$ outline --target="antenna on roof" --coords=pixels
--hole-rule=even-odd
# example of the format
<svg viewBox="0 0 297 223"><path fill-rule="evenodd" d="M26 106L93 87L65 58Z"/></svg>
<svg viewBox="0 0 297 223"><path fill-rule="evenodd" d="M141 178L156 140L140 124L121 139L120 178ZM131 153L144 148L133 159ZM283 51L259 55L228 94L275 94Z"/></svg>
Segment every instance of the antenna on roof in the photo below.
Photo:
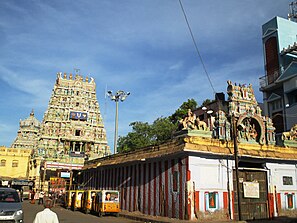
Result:
<svg viewBox="0 0 297 223"><path fill-rule="evenodd" d="M288 20L292 21L297 22L297 1L293 1L295 2L291 2L289 5L289 7Z"/></svg>

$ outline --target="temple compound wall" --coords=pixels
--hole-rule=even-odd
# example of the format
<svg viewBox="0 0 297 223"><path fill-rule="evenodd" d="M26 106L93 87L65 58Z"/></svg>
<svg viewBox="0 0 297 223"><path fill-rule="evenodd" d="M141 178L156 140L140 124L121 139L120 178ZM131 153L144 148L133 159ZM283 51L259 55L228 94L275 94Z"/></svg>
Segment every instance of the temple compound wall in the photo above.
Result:
<svg viewBox="0 0 297 223"><path fill-rule="evenodd" d="M193 112L189 110L187 116L180 120L179 130L175 133L173 139L162 145L141 149L128 153L114 155L86 162L82 172L81 187L101 189L115 189L120 191L121 197L121 209L129 211L138 211L148 215L162 216L181 219L238 219L245 220L270 218L284 214L297 212L296 194L297 190L297 148L293 146L281 147L275 146L274 133L275 129L271 119L261 115L261 110L255 99L252 86L233 83L228 80L228 105L226 110L219 110L215 115L212 128L195 116Z"/></svg>
<svg viewBox="0 0 297 223"><path fill-rule="evenodd" d="M235 175L235 165L232 144L226 145L221 144L217 141L203 139L198 136L185 136L187 137L162 146L148 148L128 154L115 155L88 162L83 168L81 186L85 188L106 189L115 189L120 191L121 209L133 212L138 211L144 214L182 219L238 219L236 182ZM280 215L287 212L297 211L296 195L297 191L296 180L297 167L296 169L297 152L294 148L287 152L278 147L277 151L273 146L257 147L249 146L248 150L244 147L239 147L239 179L241 202L241 219L256 219L267 218Z"/></svg>

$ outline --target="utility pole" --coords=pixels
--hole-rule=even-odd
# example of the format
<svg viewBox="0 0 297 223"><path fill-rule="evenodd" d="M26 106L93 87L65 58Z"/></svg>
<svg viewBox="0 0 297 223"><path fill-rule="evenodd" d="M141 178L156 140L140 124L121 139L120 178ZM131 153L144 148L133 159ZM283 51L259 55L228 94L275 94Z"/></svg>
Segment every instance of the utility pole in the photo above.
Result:
<svg viewBox="0 0 297 223"><path fill-rule="evenodd" d="M238 220L241 221L241 202L240 191L239 178L238 161L238 151L237 134L238 133L237 124L236 118L233 113L231 117L232 121L233 136L234 150L234 154L235 166L236 184L237 193L238 211Z"/></svg>

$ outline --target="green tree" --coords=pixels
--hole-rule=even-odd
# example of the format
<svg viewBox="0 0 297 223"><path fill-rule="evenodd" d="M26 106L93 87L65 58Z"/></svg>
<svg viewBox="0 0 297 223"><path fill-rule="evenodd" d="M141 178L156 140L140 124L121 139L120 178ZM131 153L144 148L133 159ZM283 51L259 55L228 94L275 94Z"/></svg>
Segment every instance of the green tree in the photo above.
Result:
<svg viewBox="0 0 297 223"><path fill-rule="evenodd" d="M213 102L213 101L209 99L205 99L202 103L202 106L206 106Z"/></svg>
<svg viewBox="0 0 297 223"><path fill-rule="evenodd" d="M198 105L196 101L193 99L188 99L188 101L183 103L171 116L169 116L170 121L174 124L177 124L179 120L183 119L187 114L188 113L188 109L191 109L192 111L196 109Z"/></svg>
<svg viewBox="0 0 297 223"><path fill-rule="evenodd" d="M172 134L177 127L166 117L160 117L153 122L150 126L148 123L136 122L131 123L130 126L132 126L132 132L130 132L125 136L120 136L118 142L118 152L126 152L134 150L139 148L148 146L152 145L156 145L164 142L171 138Z"/></svg>
<svg viewBox="0 0 297 223"><path fill-rule="evenodd" d="M156 119L151 126L151 129L153 134L153 138L152 142L155 144L159 144L164 142L171 138L172 137L172 133L177 129L177 126L171 122L169 118L167 117L161 117L157 119Z"/></svg>
<svg viewBox="0 0 297 223"><path fill-rule="evenodd" d="M132 132L130 132L125 136L120 136L118 140L118 151L121 152L125 152L133 150L150 145L152 136L151 129L150 125L146 122L145 123L141 122L137 121L139 122L133 122L129 125L132 127Z"/></svg>
<svg viewBox="0 0 297 223"><path fill-rule="evenodd" d="M152 124L136 121L138 122L133 122L129 125L132 127L132 131L125 136L120 136L118 140L118 148L117 148L119 152L126 152L135 150L144 147L153 145L157 145L167 141L172 137L173 132L177 130L178 125L178 121L183 118L187 115L188 109L195 110L197 107L197 102L193 99L188 99L188 101L183 103L175 112L174 114L168 117L160 117L155 120Z"/></svg>

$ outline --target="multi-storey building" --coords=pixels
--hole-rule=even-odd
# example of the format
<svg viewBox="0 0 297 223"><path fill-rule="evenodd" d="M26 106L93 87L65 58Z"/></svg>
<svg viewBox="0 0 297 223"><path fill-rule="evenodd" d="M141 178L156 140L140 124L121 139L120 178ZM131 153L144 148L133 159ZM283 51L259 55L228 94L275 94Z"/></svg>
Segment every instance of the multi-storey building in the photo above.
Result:
<svg viewBox="0 0 297 223"><path fill-rule="evenodd" d="M40 121L39 121L35 118L33 110L32 111L29 117L24 120L20 120L20 127L18 131L17 136L11 146L11 148L25 148L29 149L36 150L38 145L38 137L41 125Z"/></svg>
<svg viewBox="0 0 297 223"><path fill-rule="evenodd" d="M0 185L5 186L24 185L28 185L29 182L27 181L29 173L29 167L28 162L29 164L30 157L32 150L31 148L12 148L0 147Z"/></svg>
<svg viewBox="0 0 297 223"><path fill-rule="evenodd" d="M276 137L278 143L282 132L287 131L297 122L297 59L296 61L297 55L297 23L280 17L275 17L262 26L262 37L264 53L265 71L265 76L260 78L260 89L263 93L264 111L265 115L271 117L276 128L277 138Z"/></svg>

